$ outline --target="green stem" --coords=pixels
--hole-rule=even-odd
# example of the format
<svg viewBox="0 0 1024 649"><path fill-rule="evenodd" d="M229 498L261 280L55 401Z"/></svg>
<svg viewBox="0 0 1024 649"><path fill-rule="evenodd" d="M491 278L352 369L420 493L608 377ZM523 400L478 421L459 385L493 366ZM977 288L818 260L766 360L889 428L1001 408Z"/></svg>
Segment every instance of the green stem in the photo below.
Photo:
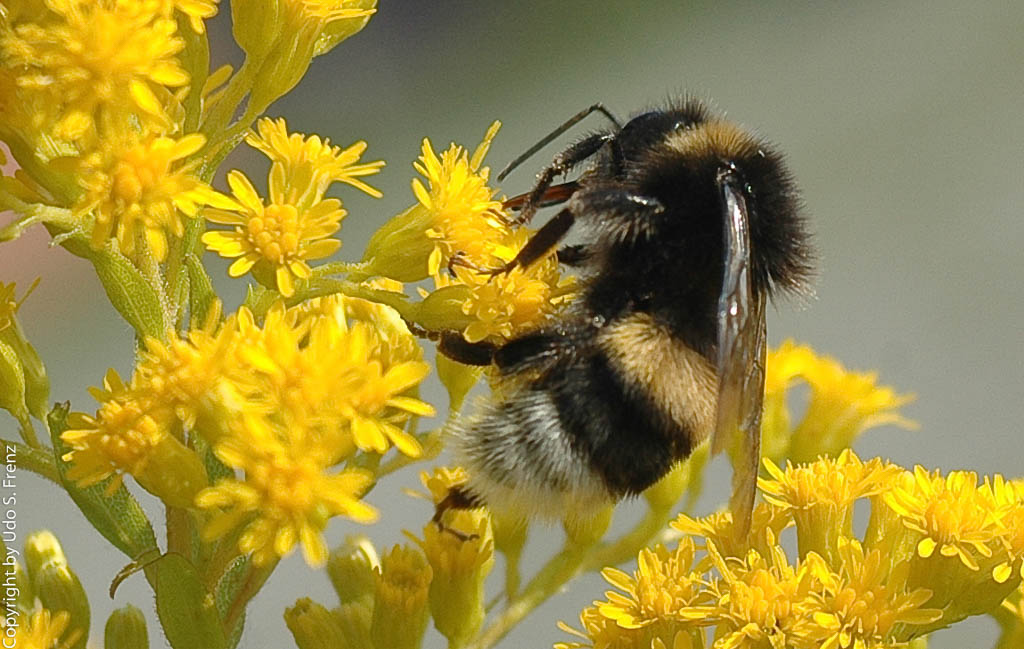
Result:
<svg viewBox="0 0 1024 649"><path fill-rule="evenodd" d="M474 649L487 649L495 645L515 626L541 604L559 591L564 584L580 573L589 548L564 547L559 553L552 557L538 573L530 581L493 624L486 629L471 646Z"/></svg>
<svg viewBox="0 0 1024 649"><path fill-rule="evenodd" d="M416 322L416 305L409 302L408 297L401 293L371 288L355 282L325 278L317 278L310 281L308 286L304 291L299 291L289 300L289 304L296 304L311 298L337 294L341 294L387 305L395 309L404 320Z"/></svg>
<svg viewBox="0 0 1024 649"><path fill-rule="evenodd" d="M497 643L516 625L538 606L552 596L567 582L582 573L597 570L610 565L616 565L635 558L638 551L652 541L665 527L671 517L671 507L659 508L649 508L644 518L632 529L614 542L593 548L565 548L558 554L551 558L541 571L531 580L494 623L483 632L471 649L487 649Z"/></svg>
<svg viewBox="0 0 1024 649"><path fill-rule="evenodd" d="M586 558L584 571L599 570L607 566L614 566L635 559L638 552L649 544L659 533L663 531L671 518L671 507L657 508L649 507L643 519L633 528L618 539L610 543L600 545Z"/></svg>
<svg viewBox="0 0 1024 649"><path fill-rule="evenodd" d="M313 268L311 278L320 278L327 277L332 275L345 274L355 271L361 270L369 266L369 262L329 262Z"/></svg>
<svg viewBox="0 0 1024 649"><path fill-rule="evenodd" d="M162 311L163 326L165 330L174 322L173 316L169 313L170 306L164 286L164 282L159 265L149 246L144 229L140 228L135 231L135 250L131 262L136 266L159 299Z"/></svg>
<svg viewBox="0 0 1024 649"><path fill-rule="evenodd" d="M236 626L248 603L258 592L276 567L278 562L276 560L264 566L251 566L245 583L229 606L224 621L224 628L228 630L232 629Z"/></svg>
<svg viewBox="0 0 1024 649"><path fill-rule="evenodd" d="M223 141L223 136L214 136L227 126L242 100L250 91L260 67L260 61L252 61L248 56L240 68L233 76L201 127L201 131L208 139L206 147L196 155L205 157L212 151L217 149Z"/></svg>
<svg viewBox="0 0 1024 649"><path fill-rule="evenodd" d="M17 459L16 463L19 468L26 469L57 484L62 485L55 463L52 449L43 446L33 448L17 442L4 439L0 439L5 446L14 448Z"/></svg>

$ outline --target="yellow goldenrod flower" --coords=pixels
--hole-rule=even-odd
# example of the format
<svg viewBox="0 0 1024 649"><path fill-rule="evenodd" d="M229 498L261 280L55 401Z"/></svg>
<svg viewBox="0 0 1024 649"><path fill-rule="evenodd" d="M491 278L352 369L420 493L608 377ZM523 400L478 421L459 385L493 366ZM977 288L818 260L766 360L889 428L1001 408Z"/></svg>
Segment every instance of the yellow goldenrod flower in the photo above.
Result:
<svg viewBox="0 0 1024 649"><path fill-rule="evenodd" d="M335 426L351 432L352 441L359 449L383 453L393 444L404 454L416 457L422 452L418 440L397 426L413 415L431 416L434 412L431 406L406 394L426 377L430 366L419 360L403 361L385 365L379 353L381 347L376 332L364 322L356 322L350 327L337 318L321 318L311 324L307 343L299 345L305 336L302 329L293 328L287 319L292 316L279 309L272 309L264 328L264 339L261 345L247 345L241 352L253 369L259 392L272 400L267 404L289 418L285 421L305 425L312 418L329 424L334 417Z"/></svg>
<svg viewBox="0 0 1024 649"><path fill-rule="evenodd" d="M274 163L269 180L269 204L265 205L247 177L237 170L228 173L228 182L239 205L238 210L208 209L203 213L211 222L235 226L233 232L211 231L204 234L202 240L208 248L226 258L237 258L228 271L232 277L240 277L259 263L273 272L277 288L285 297L294 294L294 280L309 278L311 271L307 261L327 257L340 248L341 241L329 237L339 229L341 220L347 213L337 199L318 199L307 204L290 202L297 188L286 186L283 165Z"/></svg>
<svg viewBox="0 0 1024 649"><path fill-rule="evenodd" d="M166 231L179 238L184 232L180 213L193 219L203 206L210 205L225 209L237 209L237 204L199 180L192 173L197 163L181 164L182 160L199 150L206 140L202 135L193 134L178 138L150 136L140 141L118 137L108 138L101 142L98 150L84 159L80 180L84 191L73 210L80 219L93 214L92 246L100 249L113 234L123 254L129 255L135 250L137 233L140 229L157 259L163 261L167 250Z"/></svg>
<svg viewBox="0 0 1024 649"><path fill-rule="evenodd" d="M114 370L109 369L104 379L103 387L89 390L101 404L94 417L77 411L68 416L68 428L60 437L73 449L63 455L63 459L72 464L66 476L84 488L113 477L107 488L108 496L121 485L125 473L131 474L142 487L174 506L190 507L197 492L207 485L206 471L197 455L169 433L173 413L165 404L154 402L123 382Z"/></svg>
<svg viewBox="0 0 1024 649"><path fill-rule="evenodd" d="M297 543L301 544L306 562L318 567L326 561L328 553L322 534L330 517L341 515L366 524L377 519L377 511L359 499L373 481L372 473L359 469L330 470L338 458L337 443L332 439L306 431L274 426L256 415L243 415L237 434L223 438L215 445L215 453L227 466L244 472L244 478L222 480L199 494L195 502L200 508L218 510L203 532L206 540L216 539L244 523L245 528L239 539L239 550L251 553L256 564L265 565L290 553Z"/></svg>
<svg viewBox="0 0 1024 649"><path fill-rule="evenodd" d="M651 649L655 647L704 649L704 623L700 620L714 600L705 587L703 571L695 563L695 548L692 539L684 539L674 551L666 550L663 546L642 550L638 558L638 568L632 577L618 569L606 568L602 573L607 582L622 592L610 591L605 593L606 601L598 601L580 613L581 631L560 622L559 628L581 638L586 642L556 643L556 649L579 649L585 647L627 649Z"/></svg>
<svg viewBox="0 0 1024 649"><path fill-rule="evenodd" d="M866 552L856 540L843 538L838 547L838 570L832 570L815 555L809 555L808 564L814 568L822 588L816 591L814 610L801 629L798 640L793 645L799 649L845 649L849 648L884 649L896 646L920 633L914 628L932 624L942 618L944 612L935 608L923 608L933 594L927 589L906 590L905 577L886 570L879 550Z"/></svg>
<svg viewBox="0 0 1024 649"><path fill-rule="evenodd" d="M701 572L695 564L696 547L691 538L684 538L673 552L660 545L641 551L637 559L637 569L633 576L614 568L604 568L602 575L608 583L625 594L611 591L606 593L607 602L596 602L597 611L623 629L639 629L659 623L675 622L675 627L667 625L671 635L660 637L667 642L673 638L675 630L693 628L701 623L699 615L702 607L710 603L711 599L704 590Z"/></svg>
<svg viewBox="0 0 1024 649"><path fill-rule="evenodd" d="M359 141L344 149L330 144L330 140L313 135L307 137L299 133L289 133L284 118L274 120L265 117L258 122L256 132L250 132L245 139L248 144L264 153L271 161L283 164L286 183L293 187L310 187L321 196L332 182L344 182L376 198L383 196L379 191L362 181L360 177L376 174L386 163L382 160L356 164L367 147L366 141ZM312 176L312 181L300 182L301 176Z"/></svg>
<svg viewBox="0 0 1024 649"><path fill-rule="evenodd" d="M124 473L141 474L154 454L156 448L167 435L162 413L154 412L151 403L137 401L115 370L109 369L104 378L102 389L94 388L90 390L101 406L94 417L80 412L72 412L68 418L68 428L61 437L73 450L64 455L63 460L74 463L67 476L83 487L97 483L111 476L116 476L107 489L111 493L119 487Z"/></svg>
<svg viewBox="0 0 1024 649"><path fill-rule="evenodd" d="M77 643L83 634L81 630L76 628L69 631L70 617L67 611L60 611L55 614L44 608L40 608L31 613L30 617L16 627L12 638L13 646L28 649L68 649Z"/></svg>
<svg viewBox="0 0 1024 649"><path fill-rule="evenodd" d="M426 235L435 241L435 247L429 262L429 274L436 275L457 253L470 263L478 265L490 264L497 249L509 233L506 216L500 201L494 199L496 192L488 186L489 168L480 167L501 124L496 121L490 127L472 157L460 146L453 144L438 158L429 141L424 138L420 159L414 165L415 169L427 179L429 191L418 178L412 181L413 191L419 203L429 214L431 225Z"/></svg>
<svg viewBox="0 0 1024 649"><path fill-rule="evenodd" d="M331 470L340 462L352 456L357 448L384 453L392 443L405 454L416 455L420 450L418 440L398 426L412 415L433 414L431 407L408 394L430 369L421 361L400 361L385 365L379 355L381 346L374 329L364 322L348 323L336 313L312 317L297 310L287 310L279 303L271 308L262 327L256 325L251 313L242 308L238 315L237 369L227 371L240 397L240 421L213 444L216 455L230 467L244 471L244 479L224 481L200 494L197 502L201 507L222 509L205 531L208 538L219 537L254 515L240 538L240 548L264 564L287 553L300 541L309 564L320 565L327 557L321 534L330 516L343 515L364 523L376 519L376 512L358 499L372 483L373 475L360 469Z"/></svg>
<svg viewBox="0 0 1024 649"><path fill-rule="evenodd" d="M396 546L381 558L381 565L376 570L376 591L370 633L374 646L395 649L419 649L429 618L428 597L432 571L423 554L416 548Z"/></svg>
<svg viewBox="0 0 1024 649"><path fill-rule="evenodd" d="M375 333L375 355L387 367L405 361L420 361L423 357L423 349L398 312L389 306L363 299L340 295L333 295L310 300L293 308L300 318L331 318L349 323L363 322ZM385 286L378 280L367 284L373 288L401 292L401 284Z"/></svg>
<svg viewBox="0 0 1024 649"><path fill-rule="evenodd" d="M17 24L0 38L0 49L8 67L17 70L17 85L44 95L58 107L54 134L68 140L102 137L130 128L135 118L159 130L166 130L171 125L158 96L167 89L186 85L188 77L175 58L184 45L176 35L176 22L158 4L141 0L50 0L46 5L52 12L50 20Z"/></svg>
<svg viewBox="0 0 1024 649"><path fill-rule="evenodd" d="M816 584L815 578L807 564L792 566L781 547L773 546L767 558L752 550L744 557L725 559L710 541L707 547L709 556L722 580L709 582L709 590L715 595L716 605L705 608L706 621L713 621L718 624L715 634L724 649L755 649L761 647L784 647L793 643L806 614L806 607Z"/></svg>
<svg viewBox="0 0 1024 649"><path fill-rule="evenodd" d="M488 186L489 168L480 166L501 123L494 122L471 157L460 145L452 144L439 158L428 139L423 139L421 155L413 167L426 178L428 189L419 178L412 181L412 189L418 203L382 226L370 240L363 258L369 267L366 272L409 282L418 281L430 276L436 276L457 255L470 264L485 267L493 265L493 254L510 233L500 200L495 200L496 191Z"/></svg>
<svg viewBox="0 0 1024 649"><path fill-rule="evenodd" d="M944 557L958 557L965 567L975 571L979 569L979 559L991 557L993 553L992 542L1001 535L1003 528L996 513L997 505L989 483L978 484L978 476L973 472L953 471L944 479L938 471L930 473L918 465L914 471L914 490L894 489L885 494L885 502L904 519L905 525L923 536L917 546L917 556L927 559L937 551Z"/></svg>
<svg viewBox="0 0 1024 649"><path fill-rule="evenodd" d="M809 462L821 455L834 456L851 445L856 436L868 428L888 424L911 428L916 425L899 414L898 409L913 399L912 395L899 395L890 387L877 385L877 374L850 372L834 359L817 355L809 346L796 344L788 339L776 349L769 351L766 363L766 378L763 429L763 454L775 461L788 458L795 462ZM786 401L788 390L798 378L810 386L810 399L802 419L796 426L792 426Z"/></svg>
<svg viewBox="0 0 1024 649"><path fill-rule="evenodd" d="M835 459L823 458L811 464L798 466L788 463L784 472L767 457L764 463L772 479L759 479L759 486L767 502L791 513L797 525L800 556L804 556L813 551L831 561L837 549L837 540L853 535L853 504L859 499L878 494L889 488L895 477L903 471L900 467L884 463L877 458L864 463L850 449L846 449Z"/></svg>
<svg viewBox="0 0 1024 649"><path fill-rule="evenodd" d="M193 426L198 415L211 406L210 401L224 396L221 391L228 380L229 373L237 367L236 352L238 333L232 319L223 326L217 327L220 310L218 303L211 311L207 322L203 327L191 330L185 339L170 331L167 343L151 338L146 339L144 348L140 353L133 382L134 392L151 402L173 410L176 416L189 427Z"/></svg>
<svg viewBox="0 0 1024 649"><path fill-rule="evenodd" d="M1024 521L1022 515L1008 516L993 490L992 482L987 478L979 484L979 477L974 472L952 471L944 479L938 471L930 473L918 465L911 477L901 481L883 495L884 502L900 520L910 535L905 543L911 558L908 584L929 589L934 593L928 605L944 609L943 625L947 625L969 616L992 610L1019 585L1019 540L1024 533L1020 528Z"/></svg>
<svg viewBox="0 0 1024 649"><path fill-rule="evenodd" d="M717 512L699 519L695 519L685 514L680 514L675 521L670 523L670 527L688 536L702 537L713 542L724 556L744 556L751 548L764 556L770 552L770 548L779 537L782 531L793 524L792 518L786 510L767 503L758 503L753 510L749 533L741 538L736 533L732 513L728 511Z"/></svg>
<svg viewBox="0 0 1024 649"><path fill-rule="evenodd" d="M463 467L439 467L433 467L432 472L420 471L420 481L428 491L433 504L437 505L448 496L451 490L465 485L468 481L469 476Z"/></svg>

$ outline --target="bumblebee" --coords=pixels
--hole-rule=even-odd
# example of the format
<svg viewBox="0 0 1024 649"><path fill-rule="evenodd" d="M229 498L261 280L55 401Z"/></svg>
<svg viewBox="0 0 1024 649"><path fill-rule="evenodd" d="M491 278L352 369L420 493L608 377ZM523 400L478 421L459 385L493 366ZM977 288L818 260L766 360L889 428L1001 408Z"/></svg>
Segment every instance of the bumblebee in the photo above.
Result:
<svg viewBox="0 0 1024 649"><path fill-rule="evenodd" d="M796 188L780 154L768 143L690 99L637 115L621 126L600 104L583 111L514 161L497 178L502 179L513 168L592 111L603 112L614 126L575 141L542 170L532 190L505 203L526 223L541 206L562 206L501 272L533 263L556 250L560 263L575 267L580 277L579 296L555 322L499 345L466 342L455 332L443 335L438 350L457 361L494 367L493 396L454 425L455 459L469 471L470 480L441 503L436 521L444 509L489 506L527 516L545 516L597 508L644 491L711 436L715 449L735 448L732 511L743 526L752 509L759 461L760 421L764 387L765 303L779 292L804 292L812 273L814 256ZM585 165L577 179L558 184L554 181ZM557 247L572 229L581 243Z"/></svg>

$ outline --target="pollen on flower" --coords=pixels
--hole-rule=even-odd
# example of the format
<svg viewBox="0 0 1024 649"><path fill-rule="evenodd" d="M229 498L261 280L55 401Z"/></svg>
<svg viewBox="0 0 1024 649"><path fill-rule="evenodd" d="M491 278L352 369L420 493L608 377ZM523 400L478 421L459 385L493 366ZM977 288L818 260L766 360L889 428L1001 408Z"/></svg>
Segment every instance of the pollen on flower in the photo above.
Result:
<svg viewBox="0 0 1024 649"><path fill-rule="evenodd" d="M0 38L0 49L11 67L17 70L19 86L45 96L56 106L54 132L59 137L70 140L83 140L88 136L119 131L130 125L134 115L157 130L166 130L171 124L157 95L188 83L188 76L175 57L183 48L183 42L176 34L176 22L159 3L136 0L54 0L46 4L51 11L49 20L16 24Z"/></svg>
<svg viewBox="0 0 1024 649"><path fill-rule="evenodd" d="M225 209L238 208L234 201L214 190L193 175L195 164L183 163L184 159L200 149L206 140L202 135L194 134L179 138L150 136L140 141L123 137L113 137L101 143L98 149L83 159L80 179L84 191L73 211L81 218L93 215L92 246L99 249L113 235L123 253L130 254L135 250L137 233L145 234L150 247L159 261L165 257L167 249L166 232L180 238L184 232L181 214L194 219L201 207L209 205Z"/></svg>
<svg viewBox="0 0 1024 649"><path fill-rule="evenodd" d="M461 266L455 267L455 280L450 280L442 274L434 279L441 286L459 282L470 288L470 295L462 307L463 312L474 319L462 333L468 342L476 342L487 339L508 339L537 328L574 298L575 292L575 279L561 275L556 257L552 255L525 268L517 267L508 273L494 276ZM511 261L529 238L529 231L522 229L510 235L491 251L497 264Z"/></svg>

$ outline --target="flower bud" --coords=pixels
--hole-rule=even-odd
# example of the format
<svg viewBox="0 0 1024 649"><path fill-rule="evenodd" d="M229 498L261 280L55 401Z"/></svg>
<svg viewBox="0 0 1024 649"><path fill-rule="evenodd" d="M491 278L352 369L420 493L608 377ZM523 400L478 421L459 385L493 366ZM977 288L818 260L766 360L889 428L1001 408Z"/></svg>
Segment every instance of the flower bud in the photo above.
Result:
<svg viewBox="0 0 1024 649"><path fill-rule="evenodd" d="M436 357L436 365L438 376L448 393L449 397L449 408L452 413L457 412L461 407L466 396L479 379L483 368L463 364L450 359L439 352Z"/></svg>
<svg viewBox="0 0 1024 649"><path fill-rule="evenodd" d="M487 514L479 511L459 511L450 516L446 529L430 522L424 529L424 540L420 543L433 571L434 577L430 584L429 603L435 626L449 641L452 646L462 646L477 633L485 617L484 582L493 565L493 539Z"/></svg>
<svg viewBox="0 0 1024 649"><path fill-rule="evenodd" d="M149 645L147 628L145 618L141 610L129 604L129 605L113 611L107 621L104 634L104 649L148 649Z"/></svg>
<svg viewBox="0 0 1024 649"><path fill-rule="evenodd" d="M366 15L332 21L324 26L314 48L314 56L319 56L328 52L344 40L362 30L370 20L372 13ZM378 0L355 0L347 4L353 9L375 10Z"/></svg>
<svg viewBox="0 0 1024 649"><path fill-rule="evenodd" d="M14 283L6 287L0 283L0 342L10 347L20 364L24 389L24 404L32 414L41 420L45 418L49 405L49 381L43 364L38 354L25 335L15 312L20 303L13 303ZM23 301L33 289L34 284L21 299ZM4 397L0 397L0 407L5 407L2 403ZM5 357L6 353L0 352L0 357ZM0 395L5 392L0 386ZM9 292L9 299L5 299ZM1 376L4 370L0 370Z"/></svg>
<svg viewBox="0 0 1024 649"><path fill-rule="evenodd" d="M67 560L59 541L53 533L48 530L40 530L29 535L26 539L24 549L24 555L27 571L31 582L35 587L40 572L46 565L53 564L67 566Z"/></svg>
<svg viewBox="0 0 1024 649"><path fill-rule="evenodd" d="M287 625L299 649L336 649L349 646L345 643L344 635L336 616L329 611L322 605L308 598L302 598L292 607L285 610L284 617Z"/></svg>
<svg viewBox="0 0 1024 649"><path fill-rule="evenodd" d="M403 282L416 282L428 278L428 259L436 244L425 233L433 224L433 218L422 205L417 204L392 218L374 233L366 247L362 261L367 265L361 272L368 276L378 275L387 277Z"/></svg>
<svg viewBox="0 0 1024 649"><path fill-rule="evenodd" d="M15 351L8 345L0 340L0 408L9 411L23 426L28 425L30 415L25 402L26 392L25 376L22 364Z"/></svg>
<svg viewBox="0 0 1024 649"><path fill-rule="evenodd" d="M414 316L417 323L428 330L437 331L451 330L462 331L476 320L464 312L463 307L471 296L472 290L468 285L456 284L436 289L430 293L416 308Z"/></svg>
<svg viewBox="0 0 1024 649"><path fill-rule="evenodd" d="M166 435L152 448L152 454L145 466L135 477L142 487L168 504L175 507L188 508L193 506L196 495L210 484L204 465L198 455L171 435Z"/></svg>
<svg viewBox="0 0 1024 649"><path fill-rule="evenodd" d="M687 460L678 464L664 476L642 493L652 509L657 510L669 510L677 503L689 484L690 470L690 464Z"/></svg>
<svg viewBox="0 0 1024 649"><path fill-rule="evenodd" d="M423 555L418 549L396 546L382 558L381 566L376 570L376 589L370 635L375 647L387 647L391 649L419 649L429 619L428 596L432 572Z"/></svg>
<svg viewBox="0 0 1024 649"><path fill-rule="evenodd" d="M370 540L364 536L353 536L346 539L345 543L331 551L326 567L329 578L342 604L358 601L368 605L372 603L375 590L375 569L380 566L380 561Z"/></svg>
<svg viewBox="0 0 1024 649"><path fill-rule="evenodd" d="M568 512L563 518L563 527L566 533L569 544L576 548L586 548L596 543L603 537L611 523L615 506L609 505L594 513L583 515L573 512Z"/></svg>
<svg viewBox="0 0 1024 649"><path fill-rule="evenodd" d="M274 45L280 34L283 22L283 13L282 0L234 0L230 3L232 15L232 29L234 38L250 58L257 60L262 59Z"/></svg>
<svg viewBox="0 0 1024 649"><path fill-rule="evenodd" d="M90 623L90 608L85 591L79 579L66 563L62 564L51 562L44 565L35 575L34 584L36 593L45 608L51 611L66 611L70 618L69 629L80 630L82 634L77 642L73 645L73 649L85 649Z"/></svg>

